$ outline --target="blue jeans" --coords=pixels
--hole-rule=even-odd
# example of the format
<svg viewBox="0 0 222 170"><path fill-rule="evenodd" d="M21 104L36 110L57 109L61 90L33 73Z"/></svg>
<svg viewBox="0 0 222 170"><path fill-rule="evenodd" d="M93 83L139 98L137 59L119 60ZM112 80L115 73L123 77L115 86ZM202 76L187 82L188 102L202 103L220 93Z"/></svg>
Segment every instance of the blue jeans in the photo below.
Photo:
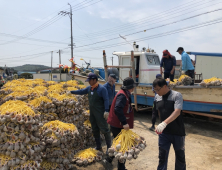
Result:
<svg viewBox="0 0 222 170"><path fill-rule="evenodd" d="M166 134L163 133L159 135L159 164L157 170L167 170L168 157L171 144L173 144L173 146L175 153L175 170L186 170L185 153L185 136L181 136Z"/></svg>

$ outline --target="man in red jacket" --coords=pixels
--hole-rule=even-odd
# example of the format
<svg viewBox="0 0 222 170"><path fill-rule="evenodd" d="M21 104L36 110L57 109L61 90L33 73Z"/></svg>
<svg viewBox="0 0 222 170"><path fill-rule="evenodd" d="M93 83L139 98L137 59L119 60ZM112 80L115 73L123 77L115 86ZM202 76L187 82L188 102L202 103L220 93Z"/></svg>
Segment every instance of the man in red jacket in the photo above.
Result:
<svg viewBox="0 0 222 170"><path fill-rule="evenodd" d="M136 84L132 78L128 77L124 79L123 84L120 91L118 92L113 101L111 106L107 123L110 124L111 131L113 134L114 139L121 131L123 129L128 130L133 128L134 120L134 114L133 109L131 105L131 94L136 86ZM126 170L125 165L125 163L122 163L118 162L118 170ZM113 158L109 158L106 160L110 163L111 163Z"/></svg>

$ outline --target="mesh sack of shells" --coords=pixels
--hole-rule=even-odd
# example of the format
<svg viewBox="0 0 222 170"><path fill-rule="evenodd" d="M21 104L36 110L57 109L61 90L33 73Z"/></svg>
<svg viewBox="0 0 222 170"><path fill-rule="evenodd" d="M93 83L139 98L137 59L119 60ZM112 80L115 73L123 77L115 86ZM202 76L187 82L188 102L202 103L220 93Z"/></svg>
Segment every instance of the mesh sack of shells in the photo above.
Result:
<svg viewBox="0 0 222 170"><path fill-rule="evenodd" d="M20 166L28 161L36 161L41 162L41 152L43 148L44 150L44 145L41 144L40 137L39 128L43 126L40 122L40 115L36 113L29 107L28 107L26 103L21 101L8 101L0 106L0 123L1 121L0 132L1 135L0 140L0 153L7 156L12 158L8 164L9 168L17 166L16 165Z"/></svg>
<svg viewBox="0 0 222 170"><path fill-rule="evenodd" d="M75 143L78 143L79 139L79 137L78 139L79 133L75 125L61 122L62 121L55 120L57 121L52 121L45 124L44 125L41 129L41 141L45 143L46 148L43 152L43 158L47 159L48 162L55 162L59 164L63 164L65 165L69 164L72 159L74 155L74 150L72 149Z"/></svg>
<svg viewBox="0 0 222 170"><path fill-rule="evenodd" d="M119 134L113 141L112 147L108 149L109 156L111 157L115 156L121 163L123 163L127 160L131 160L132 158L136 159L138 156L140 152L144 150L146 146L146 142L144 138L142 137L141 137L132 131L131 130L127 130L127 131L123 129Z"/></svg>
<svg viewBox="0 0 222 170"><path fill-rule="evenodd" d="M63 86L60 82L60 84L50 85L48 88L48 93L64 94L65 92L63 88Z"/></svg>
<svg viewBox="0 0 222 170"><path fill-rule="evenodd" d="M25 160L19 161L19 159L15 158L17 159L12 158L8 156L4 155L1 154L0 157L0 162L1 160L0 167L1 165L1 170L14 170L31 169L40 169L40 163L37 161L27 160L26 162Z"/></svg>
<svg viewBox="0 0 222 170"><path fill-rule="evenodd" d="M186 75L181 75L179 79L177 80L183 85L190 85L192 82L192 78Z"/></svg>
<svg viewBox="0 0 222 170"><path fill-rule="evenodd" d="M53 81L46 81L45 84L46 87L53 85L59 84L57 82Z"/></svg>
<svg viewBox="0 0 222 170"><path fill-rule="evenodd" d="M29 103L30 107L34 108L33 109L38 111L42 113L55 113L56 111L56 105L52 103L52 99L51 101L48 97L44 96L42 96L37 98L36 98L30 101Z"/></svg>
<svg viewBox="0 0 222 170"><path fill-rule="evenodd" d="M44 160L41 162L40 169L41 170L58 170L69 169L73 168L73 165L72 164L66 165L64 166L63 164L59 164L55 162L54 163L50 162L46 161L48 160Z"/></svg>
<svg viewBox="0 0 222 170"><path fill-rule="evenodd" d="M41 113L41 122L44 124L50 121L52 121L59 120L59 118L57 114L55 113Z"/></svg>
<svg viewBox="0 0 222 170"><path fill-rule="evenodd" d="M220 86L222 81L222 79L216 78L217 77L213 77L209 79L204 79L200 84L200 85L205 87L212 86Z"/></svg>
<svg viewBox="0 0 222 170"><path fill-rule="evenodd" d="M97 161L100 161L102 158L103 153L97 150L92 148L90 148L80 151L76 154L75 155L73 161L72 159L72 163L76 163L79 166L86 166L91 164Z"/></svg>
<svg viewBox="0 0 222 170"><path fill-rule="evenodd" d="M72 87L77 87L78 86L78 82L75 80L70 80L66 82L62 82L63 86L63 88Z"/></svg>

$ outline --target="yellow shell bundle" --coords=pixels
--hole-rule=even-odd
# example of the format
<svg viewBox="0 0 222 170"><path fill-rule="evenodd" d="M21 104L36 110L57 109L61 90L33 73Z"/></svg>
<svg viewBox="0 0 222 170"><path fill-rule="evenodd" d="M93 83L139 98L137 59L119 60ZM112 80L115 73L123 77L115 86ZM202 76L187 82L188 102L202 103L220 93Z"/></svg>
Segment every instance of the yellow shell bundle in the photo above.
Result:
<svg viewBox="0 0 222 170"><path fill-rule="evenodd" d="M78 88L81 89L83 89L87 87L84 85L78 85Z"/></svg>
<svg viewBox="0 0 222 170"><path fill-rule="evenodd" d="M93 162L98 161L102 159L102 152L101 152L97 150L92 148L90 148L83 150L78 152L78 153L74 155L74 160L73 158L72 162L77 164L78 166L85 165L85 166Z"/></svg>
<svg viewBox="0 0 222 170"><path fill-rule="evenodd" d="M56 121L52 121L47 123L43 125L43 129L45 127L47 127L47 129L55 130L53 129L57 128L61 131L63 132L64 131L68 131L66 130L71 131L73 132L77 129L75 125L73 124L64 123L58 120L54 120Z"/></svg>
<svg viewBox="0 0 222 170"><path fill-rule="evenodd" d="M15 101L11 100L6 102L0 106L0 115L4 115L8 114L13 113L16 115L18 114L25 115L35 116L36 114L31 108L26 105L28 104L22 101L18 100Z"/></svg>
<svg viewBox="0 0 222 170"><path fill-rule="evenodd" d="M213 86L218 86L222 85L222 79L214 77L213 77L209 79L205 79L199 84L204 87Z"/></svg>
<svg viewBox="0 0 222 170"><path fill-rule="evenodd" d="M31 105L35 107L37 107L41 105L41 103L44 103L42 102L47 103L52 103L52 101L45 96L40 96L42 97L36 98L34 99L29 102L30 104Z"/></svg>
<svg viewBox="0 0 222 170"><path fill-rule="evenodd" d="M77 101L76 97L75 97L72 95L68 95L66 94L60 95L56 93L55 93L48 94L49 97L53 99L55 99L59 101L68 100L72 100Z"/></svg>
<svg viewBox="0 0 222 170"><path fill-rule="evenodd" d="M57 93L61 94L64 90L63 91L63 86L60 84L55 84L57 85L52 85L48 87L48 92L51 93Z"/></svg>
<svg viewBox="0 0 222 170"><path fill-rule="evenodd" d="M74 87L78 86L78 82L75 80L70 80L66 82L63 84L64 89L66 87Z"/></svg>
<svg viewBox="0 0 222 170"><path fill-rule="evenodd" d="M112 147L108 149L109 155L110 156L114 156L121 162L125 162L126 159L131 160L132 158L136 159L141 151L144 149L145 149L146 145L145 139L142 137L141 137L132 131L130 130L126 130L122 129L120 133L116 137L113 141Z"/></svg>
<svg viewBox="0 0 222 170"><path fill-rule="evenodd" d="M83 124L88 127L91 128L91 124L89 120L86 120Z"/></svg>
<svg viewBox="0 0 222 170"><path fill-rule="evenodd" d="M59 164L54 162L54 163L46 161L47 160L43 160L41 163L41 165L40 165L43 170L56 170L54 169L59 168Z"/></svg>
<svg viewBox="0 0 222 170"><path fill-rule="evenodd" d="M192 82L192 78L186 75L181 75L179 79L178 80L178 85L182 85L180 84L185 85L190 85Z"/></svg>

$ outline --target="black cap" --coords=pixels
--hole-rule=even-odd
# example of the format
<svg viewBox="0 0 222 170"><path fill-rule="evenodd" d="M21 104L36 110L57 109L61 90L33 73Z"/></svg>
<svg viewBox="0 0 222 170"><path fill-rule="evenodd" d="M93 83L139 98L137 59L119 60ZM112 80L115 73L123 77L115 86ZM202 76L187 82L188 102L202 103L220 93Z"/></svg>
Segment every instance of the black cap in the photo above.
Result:
<svg viewBox="0 0 222 170"><path fill-rule="evenodd" d="M184 51L183 47L179 47L176 52L177 52L181 51L179 50Z"/></svg>
<svg viewBox="0 0 222 170"><path fill-rule="evenodd" d="M88 76L87 80L84 82L88 82L92 79L97 79L98 81L98 78L96 74L94 73L90 73Z"/></svg>
<svg viewBox="0 0 222 170"><path fill-rule="evenodd" d="M116 75L114 74L110 74L109 76L115 79L116 79Z"/></svg>
<svg viewBox="0 0 222 170"><path fill-rule="evenodd" d="M139 83L135 83L133 79L129 77L128 77L124 79L123 82L122 89L131 89L137 86L138 84Z"/></svg>

